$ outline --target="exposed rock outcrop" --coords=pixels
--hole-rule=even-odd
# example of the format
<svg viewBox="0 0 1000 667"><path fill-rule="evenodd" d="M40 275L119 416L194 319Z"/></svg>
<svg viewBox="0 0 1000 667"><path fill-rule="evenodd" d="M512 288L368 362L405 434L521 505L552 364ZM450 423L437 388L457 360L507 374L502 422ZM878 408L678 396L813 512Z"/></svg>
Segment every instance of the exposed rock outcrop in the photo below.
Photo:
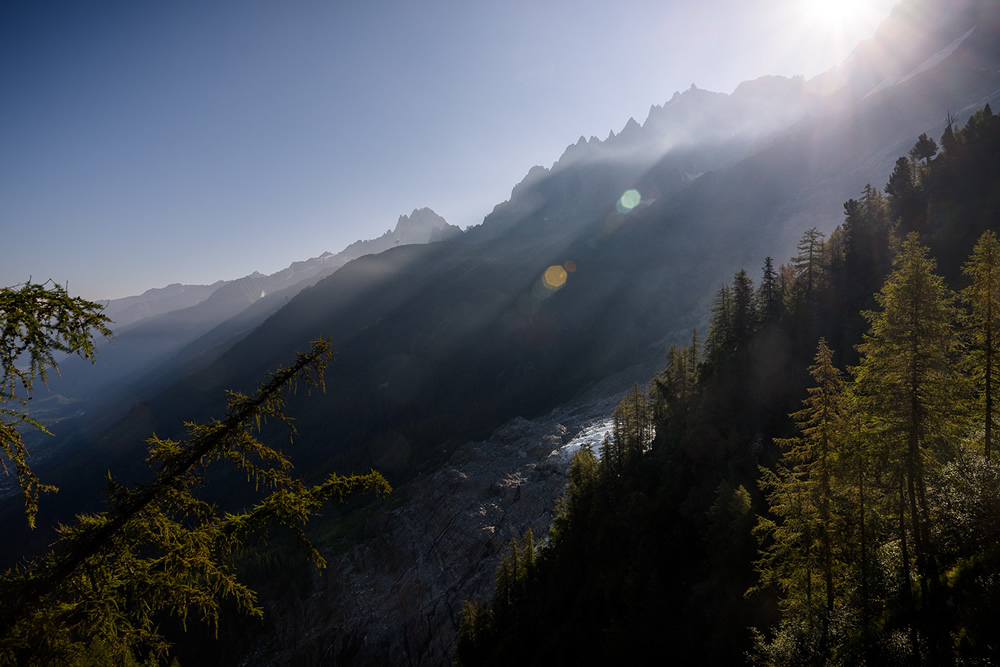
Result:
<svg viewBox="0 0 1000 667"><path fill-rule="evenodd" d="M313 579L307 599L297 605L292 618L280 607L265 611L275 629L241 664L449 665L452 659L463 599L491 599L494 573L499 559L510 540L530 528L537 537L546 536L551 525L556 499L564 493L571 451L584 440L598 447L613 408L633 380L649 377L650 369L644 366L619 375L584 393L572 402L533 422L519 417L496 429L488 440L462 445L438 471L394 492L400 496L394 509L377 513L367 524L365 541L341 555L329 557L329 568Z"/></svg>

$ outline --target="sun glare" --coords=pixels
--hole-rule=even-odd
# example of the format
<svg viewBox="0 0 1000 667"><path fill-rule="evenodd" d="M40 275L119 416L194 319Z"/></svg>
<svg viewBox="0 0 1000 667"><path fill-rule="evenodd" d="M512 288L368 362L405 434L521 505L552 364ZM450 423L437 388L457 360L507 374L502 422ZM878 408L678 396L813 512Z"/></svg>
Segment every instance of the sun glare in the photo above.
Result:
<svg viewBox="0 0 1000 667"><path fill-rule="evenodd" d="M896 0L789 0L782 6L795 11L784 17L785 28L777 32L774 49L785 52L784 57L792 56L797 62L799 73L808 77L839 64L862 41L871 37Z"/></svg>
<svg viewBox="0 0 1000 667"><path fill-rule="evenodd" d="M828 29L840 28L862 18L869 9L870 3L863 0L803 0L803 10L807 19Z"/></svg>

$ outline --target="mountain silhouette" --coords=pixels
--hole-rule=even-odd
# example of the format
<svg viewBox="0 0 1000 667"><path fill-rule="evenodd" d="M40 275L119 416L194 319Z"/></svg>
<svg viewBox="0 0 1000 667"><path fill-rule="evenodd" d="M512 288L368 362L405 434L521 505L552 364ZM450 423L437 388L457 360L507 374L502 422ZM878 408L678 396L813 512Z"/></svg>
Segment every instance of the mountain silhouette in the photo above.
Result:
<svg viewBox="0 0 1000 667"><path fill-rule="evenodd" d="M308 260L296 262L282 270L266 276L257 272L235 280L217 282L211 285L174 285L146 291L143 295L109 301L104 312L112 319L115 339L99 343L101 363L95 366L73 355L60 363L59 375L50 378L48 389L53 398L39 397L40 409L50 416L65 416L60 410L72 412L92 409L94 400L110 392L128 387L128 393L135 394L131 384L148 374L157 377L185 368L210 350L230 345L288 302L299 291L331 274L349 261L370 253L378 253L401 244L425 243L458 236L462 232L427 207L401 216L395 227L376 239L358 241L336 254L327 252ZM152 378L145 377L143 394L153 391L149 386Z"/></svg>
<svg viewBox="0 0 1000 667"><path fill-rule="evenodd" d="M394 246L359 255L338 269L237 321L249 304L194 332L187 308L130 328L148 351L150 331L184 341L145 364L146 377L129 376L152 390L107 410L59 425L69 434L41 474L64 489L57 496L43 498L41 523L75 510L110 466L124 479L139 468L143 438L153 431L162 437L182 437L184 420L199 421L221 412L223 390L246 391L316 337L329 337L338 355L327 376L327 392L298 397L292 407L299 435L286 451L307 471L382 469L394 484L434 467L457 444L481 436L513 416L537 416L616 371L664 354L669 344L688 340L692 326L703 327L711 295L741 267L755 275L766 255L790 256L800 235L812 226L829 233L842 219L842 202L858 195L866 183L879 183L922 133L939 137L950 115L960 123L983 104L1000 98L1000 47L994 37L1000 24L993 2L903 1L870 41L859 46L842 65L814 79L766 77L742 84L730 95L691 88L652 108L642 125L633 119L603 140L582 138L548 168L534 166L482 223L459 235L445 229L439 243ZM259 290L250 276L242 286L224 285L212 295L228 304ZM420 224L424 213L401 217L397 229ZM162 364L186 346L192 346L181 364ZM101 352L98 368L112 355Z"/></svg>

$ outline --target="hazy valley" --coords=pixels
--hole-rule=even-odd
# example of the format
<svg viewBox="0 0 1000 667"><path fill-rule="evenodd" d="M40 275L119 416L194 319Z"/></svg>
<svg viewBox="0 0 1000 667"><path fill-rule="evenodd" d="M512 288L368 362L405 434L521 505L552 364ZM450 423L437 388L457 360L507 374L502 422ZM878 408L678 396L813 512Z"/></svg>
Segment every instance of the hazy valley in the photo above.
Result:
<svg viewBox="0 0 1000 667"><path fill-rule="evenodd" d="M765 76L725 94L690 87L603 139L582 137L548 166L534 166L480 224L461 231L427 208L415 209L382 236L298 262L279 272L202 285L175 284L106 304L115 338L100 342L95 364L70 356L32 400L31 411L56 437L31 437L39 477L61 490L41 497L38 530L25 527L22 499L10 477L0 511L7 565L41 553L53 542L53 526L100 507L109 469L120 482L149 482L144 441L152 435L183 440L186 422L205 423L223 413L226 390L250 394L269 373L324 337L335 352L322 391L300 391L287 401L297 434L290 442L279 423L265 422L261 439L274 439L309 484L330 475L380 471L395 489L388 497L331 509L308 528L331 567L318 573L296 556L290 539L251 555L245 572L261 592L264 620L223 616L217 641L204 627L185 634L166 621L181 664L451 664L467 612L462 601L493 601L497 566L509 558L508 544L530 528L540 545L560 514L573 474L571 455L586 437L596 453L634 383L654 394L669 351L691 344L693 329L717 345L719 295L742 268L756 281L769 257L792 289L805 238L844 239L845 204L881 191L922 134L936 139L977 119L990 142L999 119L980 110L1000 104L1000 8L990 1L906 0L842 65L813 79ZM812 314L758 331L749 356L698 360L704 413L687 421L658 414L643 480L611 505L635 508L626 547L643 554L637 535L675 546L687 539L709 554L697 564L673 562L687 588L651 585L665 600L636 603L650 618L631 630L616 623L636 618L596 596L576 603L590 614L608 607L609 626L593 620L597 655L611 645L649 646L654 626L676 621L676 632L691 631L715 603L722 609L717 624L676 655L725 663L751 649L750 626L766 632L780 621L778 588L744 601L751 564L708 561L752 549L751 525L738 524L740 539L717 538L718 488L746 485L755 513L768 514L765 494L750 482L759 464L774 469L809 380L806 370L820 334L837 344L839 366L858 363L861 320L891 266L888 260L870 274L849 276L814 301ZM959 288L962 265L982 231L997 228L1000 178L995 159L979 158L984 182L928 182L926 211L899 213L894 249L911 227L932 250L942 273ZM566 647L541 639L501 614L469 664L503 664L504 659L557 660ZM202 497L228 510L255 502L249 491L237 490L245 472L216 466L207 470ZM629 591L663 573L639 558L605 588ZM614 537L595 532L593 553L579 546L573 557L599 565ZM551 555L563 567L536 588L561 602L560 576L577 570ZM911 167L944 175L943 149ZM719 585L699 568L739 574ZM540 654L516 648L519 631Z"/></svg>

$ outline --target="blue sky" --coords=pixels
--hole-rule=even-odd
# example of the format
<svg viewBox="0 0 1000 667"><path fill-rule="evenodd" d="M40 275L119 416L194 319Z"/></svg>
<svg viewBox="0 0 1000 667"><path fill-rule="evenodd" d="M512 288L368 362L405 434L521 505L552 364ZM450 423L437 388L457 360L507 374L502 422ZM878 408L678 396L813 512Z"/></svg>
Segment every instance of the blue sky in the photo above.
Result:
<svg viewBox="0 0 1000 667"><path fill-rule="evenodd" d="M894 0L824 3L817 0L586 1L359 1L195 0L60 2L5 0L0 12L0 286L51 279L90 299L121 297L174 282L201 283L278 270L293 262L379 235L414 208L429 206L455 225L478 224L534 164L548 166L581 135L605 137L690 85L730 93L741 81L767 74L812 76L836 64L888 14ZM852 7L839 17L823 13L834 6Z"/></svg>

